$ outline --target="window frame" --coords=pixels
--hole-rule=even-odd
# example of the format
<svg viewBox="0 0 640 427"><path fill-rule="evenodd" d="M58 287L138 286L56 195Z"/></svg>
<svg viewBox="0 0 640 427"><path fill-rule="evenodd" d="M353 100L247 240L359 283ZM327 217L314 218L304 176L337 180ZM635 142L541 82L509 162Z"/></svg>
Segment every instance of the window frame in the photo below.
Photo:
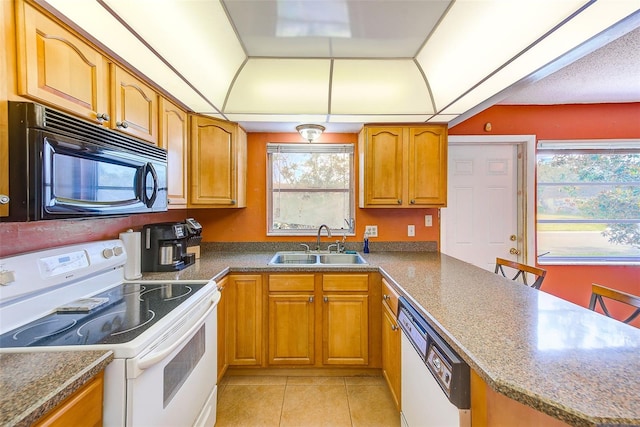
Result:
<svg viewBox="0 0 640 427"><path fill-rule="evenodd" d="M624 220L617 218L595 219L560 219L556 220L550 219L539 219L539 213L540 185L538 171L539 155L562 154L587 154L592 153L607 154L640 154L640 140L634 139L604 139L602 140L538 140L536 155L536 217L537 263L541 265L640 265L640 257L614 256L570 256L544 257L548 254L539 247L540 237L540 224L565 223L584 223L593 224L602 223L606 224L635 222L640 224L640 219ZM595 182L591 185L588 181L586 186L604 186L613 183ZM630 185L640 187L640 181L632 181ZM567 181L565 185L585 184ZM562 183L551 185L564 185Z"/></svg>
<svg viewBox="0 0 640 427"><path fill-rule="evenodd" d="M266 202L266 206L267 236L317 236L318 229L273 229L273 210L274 202L273 197L274 193L273 186L273 159L272 154L279 152L278 147L280 148L280 152L297 153L318 153L322 154L341 153L349 154L349 188L347 192L349 196L349 217L345 218L345 222L343 228L331 228L330 230L333 236L355 236L356 192L356 181L355 144L351 143L315 143L311 144L293 143L279 143L273 142L267 144L266 155L267 153ZM348 220L350 226L345 229Z"/></svg>

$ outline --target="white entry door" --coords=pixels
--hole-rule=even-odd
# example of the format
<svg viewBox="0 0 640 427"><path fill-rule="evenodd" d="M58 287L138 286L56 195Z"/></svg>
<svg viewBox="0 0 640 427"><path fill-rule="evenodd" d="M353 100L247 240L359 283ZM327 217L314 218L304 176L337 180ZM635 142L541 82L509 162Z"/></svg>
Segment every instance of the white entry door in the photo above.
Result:
<svg viewBox="0 0 640 427"><path fill-rule="evenodd" d="M507 141L479 143L478 142L464 143L464 137L458 137L462 142L450 144L448 154L448 196L447 207L441 210L441 240L442 252L490 271L494 270L496 256L526 263L527 247L532 247L527 240L526 214L527 208L526 161L527 147L523 141Z"/></svg>

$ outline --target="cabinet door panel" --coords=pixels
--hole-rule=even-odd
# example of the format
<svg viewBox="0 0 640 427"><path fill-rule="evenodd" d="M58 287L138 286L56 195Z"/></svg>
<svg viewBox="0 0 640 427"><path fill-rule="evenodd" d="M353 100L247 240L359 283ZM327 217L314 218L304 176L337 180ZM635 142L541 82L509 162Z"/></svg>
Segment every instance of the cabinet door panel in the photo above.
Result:
<svg viewBox="0 0 640 427"><path fill-rule="evenodd" d="M446 129L441 127L425 128L411 128L409 136L409 177L408 196L410 205L446 205L446 167L447 163L446 154L447 145L446 136Z"/></svg>
<svg viewBox="0 0 640 427"><path fill-rule="evenodd" d="M227 336L226 332L227 322L227 300L228 298L226 289L228 282L228 278L226 277L216 283L221 293L221 298L218 304L217 309L218 334L217 335L217 383L219 384L228 367L226 352L226 344Z"/></svg>
<svg viewBox="0 0 640 427"><path fill-rule="evenodd" d="M369 128L368 133L368 139L365 143L365 162L366 166L365 175L366 184L365 195L365 205L397 205L402 203L403 185L403 138L404 133L402 128Z"/></svg>
<svg viewBox="0 0 640 427"><path fill-rule="evenodd" d="M330 365L342 364L349 365L368 365L368 295L331 295L323 296L323 363Z"/></svg>
<svg viewBox="0 0 640 427"><path fill-rule="evenodd" d="M382 306L382 368L383 375L388 385L395 403L398 410L400 410L401 394L401 352L400 330L394 314L385 302Z"/></svg>
<svg viewBox="0 0 640 427"><path fill-rule="evenodd" d="M158 95L152 88L117 66L112 66L114 97L113 117L111 123L113 128L148 141L157 145L158 141Z"/></svg>
<svg viewBox="0 0 640 427"><path fill-rule="evenodd" d="M229 365L260 365L262 361L262 324L263 320L262 309L262 281L260 275L230 275L227 290L227 329L228 341L227 358Z"/></svg>
<svg viewBox="0 0 640 427"><path fill-rule="evenodd" d="M188 145L187 135L188 131L187 114L175 105L165 99L161 99L161 107L160 122L161 138L160 136L161 147L166 149L168 153L168 186L169 208L185 208L187 203L187 166L188 154L187 149Z"/></svg>
<svg viewBox="0 0 640 427"><path fill-rule="evenodd" d="M315 318L314 302L312 293L303 295L269 295L269 364L301 364L310 365L314 364Z"/></svg>
<svg viewBox="0 0 640 427"><path fill-rule="evenodd" d="M18 17L17 21L18 59L18 90L19 94L68 110L85 118L96 121L98 113L107 113L108 92L107 83L108 68L102 55L80 39L26 3L16 3ZM20 20L20 13L24 15Z"/></svg>

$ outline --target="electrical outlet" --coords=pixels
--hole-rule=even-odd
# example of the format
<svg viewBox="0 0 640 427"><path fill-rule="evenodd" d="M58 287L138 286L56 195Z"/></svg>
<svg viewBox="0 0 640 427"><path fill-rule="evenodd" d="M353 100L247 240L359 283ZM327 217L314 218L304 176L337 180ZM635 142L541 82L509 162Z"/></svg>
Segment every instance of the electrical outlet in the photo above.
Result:
<svg viewBox="0 0 640 427"><path fill-rule="evenodd" d="M427 227L431 227L433 225L432 222L432 215L425 215L425 226Z"/></svg>
<svg viewBox="0 0 640 427"><path fill-rule="evenodd" d="M377 225L366 225L365 228L365 233L367 233L369 237L378 237L378 230Z"/></svg>
<svg viewBox="0 0 640 427"><path fill-rule="evenodd" d="M415 235L415 225L408 225L407 232L408 237L414 237Z"/></svg>

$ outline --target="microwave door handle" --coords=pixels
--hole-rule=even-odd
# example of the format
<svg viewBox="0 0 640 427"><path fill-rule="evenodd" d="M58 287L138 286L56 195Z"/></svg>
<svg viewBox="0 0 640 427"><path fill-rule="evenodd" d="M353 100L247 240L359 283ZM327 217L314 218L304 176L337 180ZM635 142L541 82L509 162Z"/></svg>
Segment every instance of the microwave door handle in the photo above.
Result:
<svg viewBox="0 0 640 427"><path fill-rule="evenodd" d="M155 169L152 163L149 162L144 165L143 180L143 196L145 205L150 209L153 205L157 196L158 190L158 177ZM149 173L152 175L153 183L153 191L151 197L147 196L146 189L147 177Z"/></svg>

